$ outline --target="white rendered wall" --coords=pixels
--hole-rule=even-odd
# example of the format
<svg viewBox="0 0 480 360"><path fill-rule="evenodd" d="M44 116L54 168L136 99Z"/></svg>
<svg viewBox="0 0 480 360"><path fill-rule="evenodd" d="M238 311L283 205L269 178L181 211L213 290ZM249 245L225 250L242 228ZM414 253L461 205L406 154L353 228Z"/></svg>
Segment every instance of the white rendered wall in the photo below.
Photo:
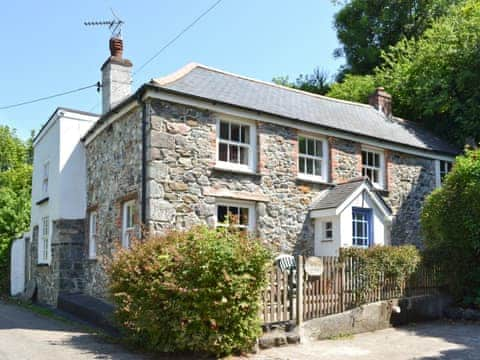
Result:
<svg viewBox="0 0 480 360"><path fill-rule="evenodd" d="M11 270L10 283L10 295L13 296L21 294L25 289L25 238L20 238L13 241L11 248L11 258L10 256L11 263L10 272Z"/></svg>
<svg viewBox="0 0 480 360"><path fill-rule="evenodd" d="M324 217L315 219L314 253L315 256L339 256L339 251L341 240L341 234L340 219L338 215L333 217ZM333 230L333 240L326 240L324 234L325 236L325 222L332 222Z"/></svg>

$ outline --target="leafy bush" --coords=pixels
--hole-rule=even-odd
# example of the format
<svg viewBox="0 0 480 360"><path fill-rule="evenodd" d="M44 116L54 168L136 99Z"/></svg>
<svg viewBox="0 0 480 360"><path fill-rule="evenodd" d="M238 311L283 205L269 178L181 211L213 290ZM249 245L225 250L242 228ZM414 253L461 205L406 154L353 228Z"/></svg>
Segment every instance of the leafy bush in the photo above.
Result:
<svg viewBox="0 0 480 360"><path fill-rule="evenodd" d="M430 259L438 264L452 293L459 300L466 298L475 299L480 292L480 150L467 150L465 156L457 157L453 170L445 177L443 186L432 193L426 200L424 204L421 220L422 229L424 234L426 248Z"/></svg>
<svg viewBox="0 0 480 360"><path fill-rule="evenodd" d="M266 284L266 268L270 258L269 252L258 242L237 231L222 229L217 230L204 227L197 227L186 232L172 232L162 237L153 237L144 242L135 242L130 250L119 250L110 266L111 292L117 307L116 316L128 340L150 351L166 352L181 351L206 352L221 355L251 349L260 330L259 311L261 291Z"/></svg>
<svg viewBox="0 0 480 360"><path fill-rule="evenodd" d="M370 292L380 285L380 274L384 274L388 278L392 279L397 288L416 270L422 259L419 251L414 245L406 245L402 246L379 246L368 248L341 248L341 260L350 257L354 259L357 265L355 269L356 274L362 280L357 283L356 298L358 303L363 303Z"/></svg>

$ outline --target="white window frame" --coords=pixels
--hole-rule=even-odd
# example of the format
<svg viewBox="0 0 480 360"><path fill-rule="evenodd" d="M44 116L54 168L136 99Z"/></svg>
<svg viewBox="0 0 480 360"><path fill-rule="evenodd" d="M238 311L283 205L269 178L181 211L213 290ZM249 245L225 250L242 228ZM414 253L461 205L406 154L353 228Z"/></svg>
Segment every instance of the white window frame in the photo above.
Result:
<svg viewBox="0 0 480 360"><path fill-rule="evenodd" d="M374 182L373 179L370 179L371 183L373 184L375 188L384 190L385 186L385 155L384 150L367 146L361 146L361 157L362 177L363 175L363 169L365 168L379 171L378 178L379 182ZM378 154L379 156L380 167L376 168L378 167L363 164L363 152ZM368 159L368 153L367 156Z"/></svg>
<svg viewBox="0 0 480 360"><path fill-rule="evenodd" d="M445 171L445 166L449 167L448 166L449 163L453 168L454 161L440 160L435 160L435 176L436 186L437 188L442 186L442 173L445 173L444 176L448 174L451 170L449 171ZM441 168L444 167L444 169Z"/></svg>
<svg viewBox="0 0 480 360"><path fill-rule="evenodd" d="M254 122L233 117L227 116L222 116L217 119L216 126L216 167L227 170L240 171L245 172L254 173L256 169L256 154L257 156L256 147L256 125ZM220 127L221 121L238 125L249 126L249 138L250 140L249 144L223 139L220 138ZM229 145L236 145L244 147L248 147L249 151L248 158L248 165L220 160L220 142Z"/></svg>
<svg viewBox="0 0 480 360"><path fill-rule="evenodd" d="M39 227L38 242L38 264L50 264L50 245L51 225L50 221L49 216L45 216L41 218L41 226Z"/></svg>
<svg viewBox="0 0 480 360"><path fill-rule="evenodd" d="M90 259L95 259L96 257L97 236L98 222L98 213L95 211L91 211L89 217L89 242L88 246L89 256Z"/></svg>
<svg viewBox="0 0 480 360"><path fill-rule="evenodd" d="M297 137L298 154L297 157L297 178L309 181L326 182L328 181L329 157L329 153L328 142L326 138L319 136L315 136L310 134L306 134L300 133ZM301 137L307 140L312 140L321 142L322 150L322 156L320 157L315 155L301 154L300 151L300 144L299 140ZM300 172L300 159L301 157L306 159L319 160L321 161L321 176L319 175L309 174ZM305 167L306 170L306 164Z"/></svg>
<svg viewBox="0 0 480 360"><path fill-rule="evenodd" d="M136 200L130 200L123 203L122 208L122 248L130 248L130 243L131 237L135 230L134 217L136 204ZM129 222L128 215L131 215L131 225ZM126 211L130 206L131 212Z"/></svg>
<svg viewBox="0 0 480 360"><path fill-rule="evenodd" d="M215 208L215 227L226 227L230 224L225 224L219 223L218 218L218 207L221 206L231 207L246 208L248 209L248 225L244 228L250 233L254 232L256 228L256 208L255 203L236 200L217 200ZM240 226L234 226L240 228Z"/></svg>
<svg viewBox="0 0 480 360"><path fill-rule="evenodd" d="M333 241L334 235L334 224L332 220L327 220L323 222L323 241ZM330 236L327 235L330 230L331 234Z"/></svg>
<svg viewBox="0 0 480 360"><path fill-rule="evenodd" d="M43 163L42 184L42 195L48 195L49 179L49 171L50 163L51 162L47 161Z"/></svg>

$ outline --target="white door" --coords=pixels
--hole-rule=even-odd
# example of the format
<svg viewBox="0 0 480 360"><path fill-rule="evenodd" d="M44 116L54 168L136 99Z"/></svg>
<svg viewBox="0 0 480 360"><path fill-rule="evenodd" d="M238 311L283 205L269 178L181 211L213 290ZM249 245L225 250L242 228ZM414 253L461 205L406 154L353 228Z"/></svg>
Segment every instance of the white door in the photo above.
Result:
<svg viewBox="0 0 480 360"><path fill-rule="evenodd" d="M25 239L21 238L13 241L11 249L11 277L10 292L12 296L14 296L23 293L25 288Z"/></svg>

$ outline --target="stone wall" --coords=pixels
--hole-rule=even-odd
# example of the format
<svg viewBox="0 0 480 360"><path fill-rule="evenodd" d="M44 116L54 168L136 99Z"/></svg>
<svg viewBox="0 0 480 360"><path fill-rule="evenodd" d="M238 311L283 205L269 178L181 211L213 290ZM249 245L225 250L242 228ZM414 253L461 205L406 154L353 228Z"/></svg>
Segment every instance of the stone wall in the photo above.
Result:
<svg viewBox="0 0 480 360"><path fill-rule="evenodd" d="M394 217L391 236L392 244L397 245L409 243L422 247L422 239L420 227L420 217L421 211L425 197L435 189L435 161L433 160L395 152L388 152L387 163L388 193L384 198L393 211Z"/></svg>
<svg viewBox="0 0 480 360"><path fill-rule="evenodd" d="M56 305L59 292L79 292L83 291L85 283L84 272L85 252L84 241L84 231L85 225L84 220L61 220L53 221L52 227L51 244L51 260L50 264L38 264L38 237L34 236L31 243L31 268L37 284L37 300L42 303L55 306Z"/></svg>
<svg viewBox="0 0 480 360"><path fill-rule="evenodd" d="M257 172L253 174L245 174L222 170L215 168L216 148L216 122L219 115L210 112L164 102L154 102L151 123L148 172L149 178L147 194L149 207L148 216L150 229L159 232L172 228L184 229L198 223L205 223L213 225L215 217L215 204L217 200L225 198L241 200L250 200L256 204L256 228L259 236L279 251L311 253L313 248L313 223L308 217L308 207L312 200L326 185L307 183L297 180L297 135L296 130L266 123L256 123L258 160Z"/></svg>
<svg viewBox="0 0 480 360"><path fill-rule="evenodd" d="M89 212L95 210L97 214L97 240L96 259L87 260L85 275L86 282L85 293L102 298L106 296L108 283L105 268L115 249L121 246L122 212L123 203L128 200L137 199L137 234L139 233L138 216L140 212L142 152L142 133L141 129L142 115L142 109L138 107L114 122L86 146L87 172L87 222ZM88 233L85 242L85 249L88 249Z"/></svg>

